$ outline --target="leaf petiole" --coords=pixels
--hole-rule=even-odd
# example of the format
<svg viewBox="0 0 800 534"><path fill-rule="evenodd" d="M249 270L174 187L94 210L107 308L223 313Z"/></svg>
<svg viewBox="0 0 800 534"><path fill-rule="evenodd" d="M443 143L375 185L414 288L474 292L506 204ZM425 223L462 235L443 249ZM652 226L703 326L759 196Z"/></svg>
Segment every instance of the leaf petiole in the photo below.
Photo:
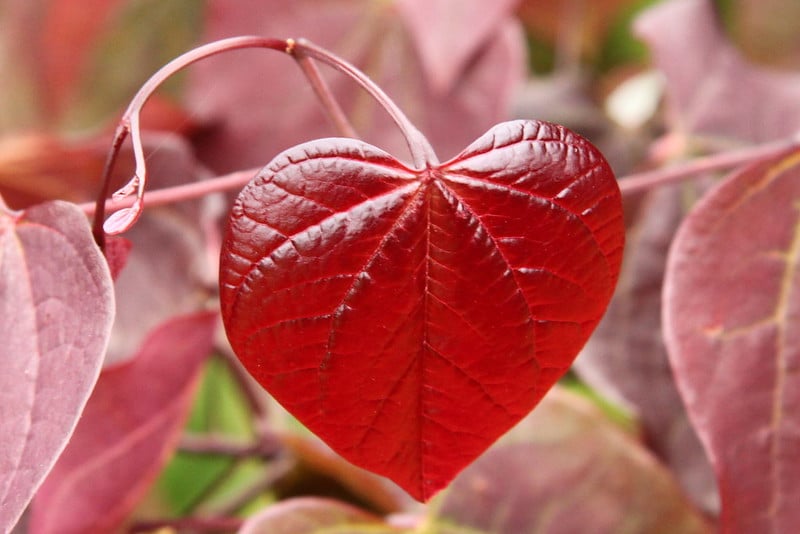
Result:
<svg viewBox="0 0 800 534"><path fill-rule="evenodd" d="M387 112L401 131L409 148L414 166L419 170L439 164L438 159L429 141L411 122L388 95L373 81L353 65L324 49L304 39L293 40L289 38L287 52L300 57L310 57L327 64L351 78L373 97Z"/></svg>
<svg viewBox="0 0 800 534"><path fill-rule="evenodd" d="M141 137L140 114L142 108L160 85L175 73L200 60L223 52L247 48L264 48L284 52L294 57L306 76L340 134L349 137L358 137L313 63L312 58L321 61L351 78L370 94L389 114L404 135L415 167L421 169L438 164L438 159L429 142L382 89L356 67L328 51L303 39L288 39L284 40L254 36L241 36L216 41L196 48L170 61L147 80L134 97L120 120L103 173L101 191L95 204L93 230L98 245L103 248L106 234L113 235L125 232L133 226L143 211L143 200L147 179L147 171ZM104 222L106 202L109 193L111 173L122 144L129 134L131 138L135 162L134 176L121 188L111 196L116 202L135 193L136 199L130 205L116 212Z"/></svg>

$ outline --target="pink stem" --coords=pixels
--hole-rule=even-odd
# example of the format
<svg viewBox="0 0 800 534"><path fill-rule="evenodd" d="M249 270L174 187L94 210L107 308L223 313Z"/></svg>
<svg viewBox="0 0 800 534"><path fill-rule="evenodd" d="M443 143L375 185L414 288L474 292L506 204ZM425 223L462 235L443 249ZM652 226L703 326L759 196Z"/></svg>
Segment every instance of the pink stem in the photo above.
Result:
<svg viewBox="0 0 800 534"><path fill-rule="evenodd" d="M231 190L241 189L260 169L254 168L236 172L216 178L198 182L194 182L156 190L149 191L147 195L148 206L156 206L167 205L183 201L200 198L209 194ZM108 199L102 205L109 210L116 210L128 208L134 204L135 199L129 197L122 199ZM83 203L78 206L89 216L97 213L97 203Z"/></svg>
<svg viewBox="0 0 800 534"><path fill-rule="evenodd" d="M333 125L340 135L347 137L358 139L359 137L319 72L314 62L311 58L298 54L294 54L295 59L308 80L327 113Z"/></svg>
<svg viewBox="0 0 800 534"><path fill-rule="evenodd" d="M432 147L427 139L411 122L388 95L376 84L362 72L351 64L306 40L301 39L296 41L290 40L289 52L296 55L307 56L323 62L345 74L355 81L373 97L389 114L404 135L407 144L415 167L421 169L438 164L438 159Z"/></svg>
<svg viewBox="0 0 800 534"><path fill-rule="evenodd" d="M790 139L739 149L692 160L687 163L621 177L618 184L623 195L630 195L659 186L682 181L703 173L727 169L772 156L790 148L798 146L800 139Z"/></svg>
<svg viewBox="0 0 800 534"><path fill-rule="evenodd" d="M332 95L309 58L318 59L350 77L369 93L389 114L398 126L405 137L415 166L420 169L437 164L438 160L428 140L413 125L386 93L357 68L326 50L304 40L281 40L256 36L240 36L216 41L191 50L168 63L147 80L134 97L122 117L104 170L101 194L96 201L94 230L99 246L103 246L105 234L117 234L128 230L141 215L146 184L146 167L140 129L140 111L157 88L168 78L180 70L202 59L227 51L246 48L264 48L287 52L295 57L339 130L347 135L355 134ZM122 143L129 133L131 135L135 162L134 177L112 196L116 200L135 194L136 200L118 210L101 225L105 210L111 172Z"/></svg>

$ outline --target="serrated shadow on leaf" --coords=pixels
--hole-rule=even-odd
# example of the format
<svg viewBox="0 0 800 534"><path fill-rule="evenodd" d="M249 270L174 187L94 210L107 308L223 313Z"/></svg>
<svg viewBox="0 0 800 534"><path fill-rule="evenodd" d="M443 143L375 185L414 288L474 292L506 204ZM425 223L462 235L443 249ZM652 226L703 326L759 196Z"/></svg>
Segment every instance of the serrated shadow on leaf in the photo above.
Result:
<svg viewBox="0 0 800 534"><path fill-rule="evenodd" d="M278 157L243 191L235 205L222 255L221 286L223 312L231 344L250 371L279 401L336 450L358 465L389 476L418 498L427 499L531 409L568 366L602 314L613 289L619 267L623 237L619 192L607 164L590 144L558 127L529 120L500 124L449 163L415 172L376 148L353 140L331 140L300 145Z"/></svg>

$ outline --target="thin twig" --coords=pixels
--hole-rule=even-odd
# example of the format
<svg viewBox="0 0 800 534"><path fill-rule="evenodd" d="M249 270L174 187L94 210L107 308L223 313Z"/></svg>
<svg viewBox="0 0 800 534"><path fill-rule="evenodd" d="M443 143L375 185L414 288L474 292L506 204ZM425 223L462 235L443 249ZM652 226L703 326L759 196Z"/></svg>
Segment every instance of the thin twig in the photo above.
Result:
<svg viewBox="0 0 800 534"><path fill-rule="evenodd" d="M622 195L630 195L659 186L679 182L704 173L728 169L765 158L776 155L783 151L800 145L800 140L796 139L783 140L721 153L695 159L683 164L630 175L620 178L619 185Z"/></svg>
<svg viewBox="0 0 800 534"><path fill-rule="evenodd" d="M324 80L314 62L311 58L299 52L294 52L293 56L308 80L327 114L327 115L333 126L341 136L358 139L359 137L357 133L335 98L328 85Z"/></svg>
<svg viewBox="0 0 800 534"><path fill-rule="evenodd" d="M105 216L106 203L105 201L108 197L110 189L111 175L117 158L123 143L129 132L128 124L123 121L116 130L111 149L108 154L104 167L101 182L101 190L94 204L94 219L92 225L92 230L95 241L101 250L105 250L105 233L103 227ZM129 206L133 206L133 201L131 201Z"/></svg>
<svg viewBox="0 0 800 534"><path fill-rule="evenodd" d="M324 63L348 76L372 96L381 107L387 112L398 127L405 138L415 167L420 170L438 164L438 158L428 140L413 124L392 99L375 82L354 66L323 48L303 39L295 41L290 39L287 51L291 53L313 58Z"/></svg>
<svg viewBox="0 0 800 534"><path fill-rule="evenodd" d="M95 230L96 233L118 234L128 230L137 220L143 209L143 199L147 178L146 164L140 130L140 112L151 96L163 82L177 72L202 59L228 51L246 48L266 48L287 53L287 41L256 36L242 36L224 39L200 46L175 58L162 67L146 81L134 96L122 117L108 159L108 163L104 172L104 182L102 194L98 196L96 213L103 214L103 203L107 197L107 182L123 140L130 134L135 163L134 176L113 195L118 198L126 197L135 193L136 199L129 207L121 209L103 223L101 217L97 217L94 226L98 229L102 223L102 230Z"/></svg>
<svg viewBox="0 0 800 534"><path fill-rule="evenodd" d="M147 191L147 202L149 207L172 204L178 202L196 199L213 193L241 189L259 172L260 168L253 168L225 175L212 179L184 184L177 186ZM119 199L107 199L104 204L106 210L111 211L130 207L136 200L131 197ZM92 216L97 210L97 203L81 203L79 206L88 216Z"/></svg>

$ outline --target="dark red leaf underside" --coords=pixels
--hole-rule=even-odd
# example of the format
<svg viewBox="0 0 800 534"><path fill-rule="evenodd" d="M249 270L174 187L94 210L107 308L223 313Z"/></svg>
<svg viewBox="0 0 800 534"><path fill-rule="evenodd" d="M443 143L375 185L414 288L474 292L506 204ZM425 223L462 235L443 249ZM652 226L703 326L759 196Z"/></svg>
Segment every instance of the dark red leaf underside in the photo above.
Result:
<svg viewBox="0 0 800 534"><path fill-rule="evenodd" d="M619 272L623 235L619 190L606 162L591 144L558 126L530 121L499 124L447 164L421 171L412 170L380 150L359 141L335 139L304 144L280 154L242 192L234 208L221 259L221 288L224 322L233 347L248 369L284 406L348 460L391 478L418 499L427 500L531 409L568 367L605 310Z"/></svg>

